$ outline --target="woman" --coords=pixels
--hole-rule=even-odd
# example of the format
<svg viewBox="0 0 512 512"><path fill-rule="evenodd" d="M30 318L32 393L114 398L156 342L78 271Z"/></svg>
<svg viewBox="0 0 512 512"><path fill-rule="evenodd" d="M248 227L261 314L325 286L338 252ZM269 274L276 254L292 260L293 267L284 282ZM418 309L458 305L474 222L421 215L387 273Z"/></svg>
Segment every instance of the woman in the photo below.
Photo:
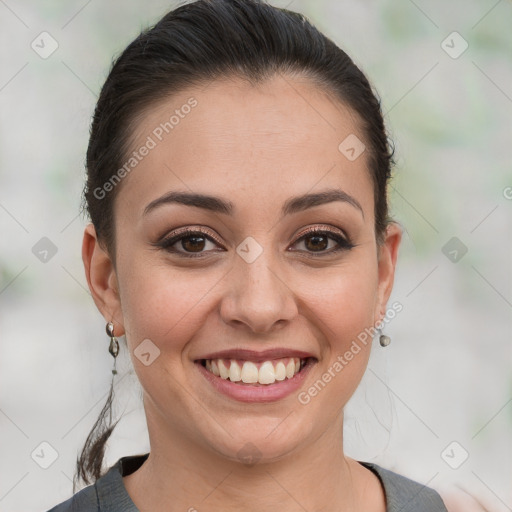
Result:
<svg viewBox="0 0 512 512"><path fill-rule="evenodd" d="M298 14L254 0L201 0L175 9L130 44L115 63L105 83L95 111L87 157L86 205L92 221L85 229L82 252L89 289L106 321L114 363L119 350L128 350L141 385L151 447L150 454L122 458L104 474L101 467L105 445L115 425L104 426L113 391L77 462L78 476L90 485L51 511L82 510L206 510L446 511L438 493L374 464L355 461L343 454L343 409L364 375L372 344L361 333L376 333L386 317L401 236L400 227L389 218L386 191L392 160L379 103L364 75L348 56ZM116 337L126 335L127 346L120 348ZM391 340L381 332L382 347Z"/></svg>

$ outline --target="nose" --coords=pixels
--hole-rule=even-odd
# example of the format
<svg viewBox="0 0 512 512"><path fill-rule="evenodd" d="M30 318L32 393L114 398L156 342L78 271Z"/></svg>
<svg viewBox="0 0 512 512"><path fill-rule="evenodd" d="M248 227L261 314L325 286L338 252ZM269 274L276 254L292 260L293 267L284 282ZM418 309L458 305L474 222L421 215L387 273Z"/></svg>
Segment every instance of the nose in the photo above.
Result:
<svg viewBox="0 0 512 512"><path fill-rule="evenodd" d="M226 291L221 304L220 313L224 322L232 327L239 329L244 327L255 333L267 333L273 330L282 328L290 322L298 313L294 294L279 265L266 254L269 253L265 250L253 263L248 263L241 258L236 257L234 270L226 276L228 283Z"/></svg>

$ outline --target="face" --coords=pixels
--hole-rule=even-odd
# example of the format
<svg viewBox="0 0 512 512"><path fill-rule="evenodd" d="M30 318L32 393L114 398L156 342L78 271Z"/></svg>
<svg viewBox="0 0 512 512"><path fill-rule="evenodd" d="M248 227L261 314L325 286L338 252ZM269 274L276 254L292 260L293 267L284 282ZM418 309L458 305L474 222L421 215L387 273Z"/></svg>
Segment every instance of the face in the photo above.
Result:
<svg viewBox="0 0 512 512"><path fill-rule="evenodd" d="M400 233L391 225L381 249L376 246L373 190L366 150L356 160L347 158L338 145L350 135L365 140L354 113L304 79L276 77L256 87L234 79L213 82L205 88L189 89L147 110L136 128L132 149L142 156L122 180L115 205L116 268L96 242L93 226L88 226L84 239L84 259L91 291L106 320L114 319L116 334L125 334L135 370L142 386L150 436L162 433L235 461L249 445L264 459L273 460L313 445L326 432L341 432L342 409L358 385L366 367L371 343L361 344L349 360L345 355L359 335L383 317L391 288ZM215 374L222 363L230 377ZM247 383L238 382L236 363Z"/></svg>

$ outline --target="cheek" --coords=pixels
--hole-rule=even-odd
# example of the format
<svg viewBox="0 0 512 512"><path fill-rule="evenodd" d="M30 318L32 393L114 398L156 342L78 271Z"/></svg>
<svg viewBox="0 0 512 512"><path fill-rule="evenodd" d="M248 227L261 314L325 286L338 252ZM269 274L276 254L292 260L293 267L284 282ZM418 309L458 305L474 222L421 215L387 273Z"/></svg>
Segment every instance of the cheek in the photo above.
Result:
<svg viewBox="0 0 512 512"><path fill-rule="evenodd" d="M376 263L370 256L361 253L359 258L354 258L346 264L322 273L318 273L316 279L310 275L304 277L299 289L303 290L301 297L304 302L309 307L312 321L316 317L315 323L320 327L324 326L324 338L329 340L332 350L342 350L348 341L354 338L366 328L373 325L374 311L377 295L377 268Z"/></svg>
<svg viewBox="0 0 512 512"><path fill-rule="evenodd" d="M306 392L310 398L320 392L328 382L328 390L316 404L329 403L333 411L338 411L349 399L357 387L366 369L372 344L374 311L377 291L377 269L376 262L369 252L352 260L325 279L318 280L314 301L312 296L305 301L312 305L310 311L312 324L321 331L315 334L321 342L321 373L318 377L323 381Z"/></svg>
<svg viewBox="0 0 512 512"><path fill-rule="evenodd" d="M145 339L149 339L162 350L177 349L189 339L198 328L197 324L211 293L219 279L218 273L194 271L174 270L171 265L152 263L149 258L144 261L129 261L119 270L120 275L124 268L124 285L122 289L121 302L127 340L132 350Z"/></svg>
<svg viewBox="0 0 512 512"><path fill-rule="evenodd" d="M376 293L375 274L370 267L365 267L368 273L352 272L341 275L336 279L332 279L323 289L324 299L318 302L311 314L316 318L315 323L321 331L319 335L322 342L321 352L322 358L316 378L298 397L301 404L313 404L314 415L323 416L327 423L336 421L337 414L346 405L362 379L368 363L373 339L373 315Z"/></svg>
<svg viewBox="0 0 512 512"><path fill-rule="evenodd" d="M338 342L334 345L342 345L338 348L341 350L349 338L352 339L356 338L361 331L370 326L373 320L373 314L376 295L376 287L373 280L369 279L369 275L364 276L353 274L339 279L338 285L331 295L327 309L330 315L330 326L332 331L337 337Z"/></svg>

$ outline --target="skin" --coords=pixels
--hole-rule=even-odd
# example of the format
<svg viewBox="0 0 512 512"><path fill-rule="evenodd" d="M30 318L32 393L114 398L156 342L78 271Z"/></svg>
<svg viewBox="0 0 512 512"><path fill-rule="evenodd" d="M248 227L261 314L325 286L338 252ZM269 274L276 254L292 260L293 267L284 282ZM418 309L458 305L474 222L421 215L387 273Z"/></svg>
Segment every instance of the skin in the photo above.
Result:
<svg viewBox="0 0 512 512"><path fill-rule="evenodd" d="M116 264L99 243L92 223L84 229L83 258L90 291L105 320L114 322L116 336L125 335L133 364L144 391L144 404L151 446L150 458L135 472L122 480L139 510L213 510L350 511L385 511L384 493L377 476L343 453L343 408L361 380L368 361L370 342L306 406L297 401L297 393L272 403L241 403L218 393L197 370L193 361L210 352L232 348L245 348L259 351L276 347L294 348L312 353L318 360L299 391L306 390L346 352L357 335L383 318L392 288L401 230L394 222L388 226L382 246L377 245L374 227L373 185L368 171L367 152L350 162L337 148L350 133L364 140L356 115L304 78L279 75L256 87L238 79L221 79L201 88L190 88L148 109L135 128L133 149L140 147L155 128L193 95L199 104L123 179L115 205ZM185 258L151 244L182 226L200 227L223 243L207 242L197 250L206 254L201 258ZM206 193L232 201L235 215L228 215L179 204L166 204L143 216L147 204L171 190ZM288 198L331 188L341 189L357 200L363 211L341 200L320 205L281 218L281 207ZM310 237L299 241L305 228L316 226L349 236L354 248L328 254L338 243L328 238L317 253ZM254 262L248 263L235 252L238 245L250 235L264 250ZM135 348L147 338L159 348L161 354L147 367L133 354ZM259 463L246 465L236 455L249 442L258 449ZM194 247L178 241L173 248L184 253Z"/></svg>

